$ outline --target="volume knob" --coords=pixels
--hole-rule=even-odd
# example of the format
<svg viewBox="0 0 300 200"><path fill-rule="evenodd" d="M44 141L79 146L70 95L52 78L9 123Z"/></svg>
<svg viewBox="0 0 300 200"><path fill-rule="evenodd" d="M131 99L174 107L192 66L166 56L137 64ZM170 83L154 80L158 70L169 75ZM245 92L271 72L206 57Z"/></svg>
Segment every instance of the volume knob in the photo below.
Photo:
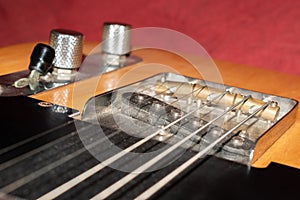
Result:
<svg viewBox="0 0 300 200"><path fill-rule="evenodd" d="M104 23L103 25L102 42L102 50L103 52L108 54L119 55L119 56L128 54L130 51L130 32L131 26L127 24L108 23Z"/></svg>
<svg viewBox="0 0 300 200"><path fill-rule="evenodd" d="M55 29L50 32L50 37L49 42L50 46L54 48L55 52L55 58L53 62L54 67L62 69L76 69L80 67L82 60L83 38L83 34L79 32L70 30L60 29Z"/></svg>

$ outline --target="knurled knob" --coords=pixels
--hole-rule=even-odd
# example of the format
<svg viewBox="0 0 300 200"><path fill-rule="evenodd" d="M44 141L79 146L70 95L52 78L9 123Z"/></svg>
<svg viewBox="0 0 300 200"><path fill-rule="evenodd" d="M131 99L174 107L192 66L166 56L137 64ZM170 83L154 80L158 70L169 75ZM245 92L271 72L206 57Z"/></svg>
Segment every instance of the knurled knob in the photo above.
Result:
<svg viewBox="0 0 300 200"><path fill-rule="evenodd" d="M130 51L130 32L131 26L127 24L109 23L104 23L103 25L102 40L102 50L104 53L116 55L125 55L129 53Z"/></svg>
<svg viewBox="0 0 300 200"><path fill-rule="evenodd" d="M67 69L74 69L79 68L82 62L83 37L83 34L79 32L70 30L60 29L53 29L55 30L51 30L50 34L49 43L52 48L54 48L55 52L55 57L53 63L54 67L58 68Z"/></svg>

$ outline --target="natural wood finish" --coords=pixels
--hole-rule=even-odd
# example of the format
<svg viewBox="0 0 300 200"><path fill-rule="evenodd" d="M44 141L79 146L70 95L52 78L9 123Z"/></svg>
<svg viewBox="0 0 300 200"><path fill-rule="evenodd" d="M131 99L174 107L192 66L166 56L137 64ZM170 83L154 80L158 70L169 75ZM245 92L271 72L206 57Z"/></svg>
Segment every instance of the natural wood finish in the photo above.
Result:
<svg viewBox="0 0 300 200"><path fill-rule="evenodd" d="M133 53L143 58L143 62L124 68L120 70L102 75L101 78L97 77L74 84L37 94L31 97L55 103L82 110L84 104L89 97L135 81L143 79L158 72L171 71L167 66L171 66L184 75L195 77L200 77L194 69L190 67L188 62L176 55L159 50L145 49L147 50L138 50ZM222 76L224 83L230 85L252 90L293 98L300 101L300 77L296 76L243 65L220 61L215 61ZM300 168L300 133L300 111L296 111L296 122L252 165L256 167L265 167L271 162L275 162L294 167ZM36 43L23 44L6 47L0 49L0 75L26 69L28 65L31 52ZM95 43L86 43L83 53L87 54L95 45ZM165 66L153 64L153 62L166 64Z"/></svg>

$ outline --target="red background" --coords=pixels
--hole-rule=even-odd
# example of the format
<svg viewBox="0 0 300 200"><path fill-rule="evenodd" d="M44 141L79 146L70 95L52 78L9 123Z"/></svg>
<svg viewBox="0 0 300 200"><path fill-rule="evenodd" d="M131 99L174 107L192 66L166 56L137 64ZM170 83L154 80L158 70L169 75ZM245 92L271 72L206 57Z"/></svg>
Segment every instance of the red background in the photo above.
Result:
<svg viewBox="0 0 300 200"><path fill-rule="evenodd" d="M106 21L117 21L131 24L133 28L142 27L160 27L169 28L184 33L199 42L209 53L213 58L260 67L268 68L296 74L300 74L299 58L300 52L300 1L294 0L250 0L246 1L236 0L152 0L125 0L121 1L113 0L102 1L98 0L0 0L0 46L9 45L24 42L43 40L48 40L49 31L54 28L63 28L76 30L85 34L87 40L100 41L102 23Z"/></svg>

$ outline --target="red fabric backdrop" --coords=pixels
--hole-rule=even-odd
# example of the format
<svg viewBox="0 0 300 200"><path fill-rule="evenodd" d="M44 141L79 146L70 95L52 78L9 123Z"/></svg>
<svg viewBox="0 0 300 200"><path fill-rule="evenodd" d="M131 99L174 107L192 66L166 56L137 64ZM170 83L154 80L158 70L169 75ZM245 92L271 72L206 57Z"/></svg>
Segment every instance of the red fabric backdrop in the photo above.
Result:
<svg viewBox="0 0 300 200"><path fill-rule="evenodd" d="M2 46L24 42L48 39L49 31L54 28L65 28L80 31L86 35L86 40L93 40L100 41L102 23L106 21L114 21L128 23L136 27L160 27L169 28L184 33L199 42L209 53L213 58L278 70L289 73L300 74L299 58L300 52L300 1L294 0L250 0L246 1L234 0L158 0L154 1L146 0L125 0L121 1L113 0L102 1L98 0L0 0L0 46Z"/></svg>

